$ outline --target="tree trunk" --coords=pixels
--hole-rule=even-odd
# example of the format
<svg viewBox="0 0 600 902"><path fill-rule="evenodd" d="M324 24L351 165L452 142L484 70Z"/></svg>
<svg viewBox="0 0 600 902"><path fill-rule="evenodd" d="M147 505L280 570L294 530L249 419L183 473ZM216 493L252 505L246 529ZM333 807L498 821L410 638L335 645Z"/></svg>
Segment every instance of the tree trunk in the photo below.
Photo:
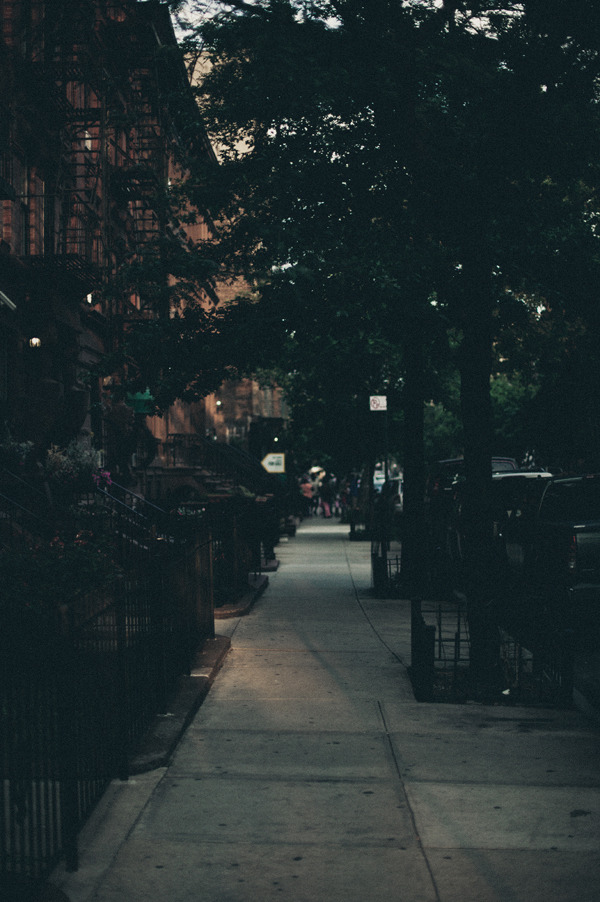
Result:
<svg viewBox="0 0 600 902"><path fill-rule="evenodd" d="M404 591L411 597L422 593L425 580L426 555L424 508L424 371L422 326L420 322L413 322L408 334L405 348L406 360L404 391L404 478L402 532L402 553L401 574Z"/></svg>
<svg viewBox="0 0 600 902"><path fill-rule="evenodd" d="M485 695L498 690L499 654L499 636L494 615L494 560L492 540L491 459L492 447L490 384L492 353L492 296L490 274L475 266L470 273L464 271L463 318L463 337L460 354L461 396L466 481L462 509L464 544L464 566L471 651L470 660L471 676L479 692Z"/></svg>

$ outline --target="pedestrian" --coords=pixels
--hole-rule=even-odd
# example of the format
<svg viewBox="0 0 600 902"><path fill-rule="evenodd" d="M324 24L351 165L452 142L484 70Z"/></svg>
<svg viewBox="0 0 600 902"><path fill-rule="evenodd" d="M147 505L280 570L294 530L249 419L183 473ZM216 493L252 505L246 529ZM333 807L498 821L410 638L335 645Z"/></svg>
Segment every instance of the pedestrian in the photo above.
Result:
<svg viewBox="0 0 600 902"><path fill-rule="evenodd" d="M331 508L334 495L332 481L330 474L326 474L321 484L320 495L321 504L324 518L328 519L332 517Z"/></svg>
<svg viewBox="0 0 600 902"><path fill-rule="evenodd" d="M347 522L350 499L350 483L348 478L345 478L341 481L338 498L340 511L340 515L342 522Z"/></svg>
<svg viewBox="0 0 600 902"><path fill-rule="evenodd" d="M307 517L311 515L312 504L313 500L313 487L309 477L306 475L302 477L300 488L302 499L302 508L303 516Z"/></svg>
<svg viewBox="0 0 600 902"><path fill-rule="evenodd" d="M312 478L312 510L315 515L318 515L320 502L320 496L321 480L319 474L315 474Z"/></svg>

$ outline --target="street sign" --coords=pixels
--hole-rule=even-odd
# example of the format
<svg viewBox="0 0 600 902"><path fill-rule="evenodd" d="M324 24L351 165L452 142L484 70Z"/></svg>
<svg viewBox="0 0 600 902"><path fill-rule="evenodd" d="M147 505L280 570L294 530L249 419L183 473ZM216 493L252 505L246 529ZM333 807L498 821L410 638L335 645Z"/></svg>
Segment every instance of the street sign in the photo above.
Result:
<svg viewBox="0 0 600 902"><path fill-rule="evenodd" d="M285 473L285 453L270 453L265 456L261 462L262 466L267 472L275 474L278 473Z"/></svg>
<svg viewBox="0 0 600 902"><path fill-rule="evenodd" d="M370 396L370 411L387 411L387 396L382 396Z"/></svg>

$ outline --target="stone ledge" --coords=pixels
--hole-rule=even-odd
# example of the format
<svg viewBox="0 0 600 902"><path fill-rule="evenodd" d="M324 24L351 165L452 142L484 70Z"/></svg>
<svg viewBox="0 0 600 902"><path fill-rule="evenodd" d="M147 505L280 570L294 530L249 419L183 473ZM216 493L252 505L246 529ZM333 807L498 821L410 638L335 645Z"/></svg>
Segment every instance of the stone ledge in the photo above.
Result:
<svg viewBox="0 0 600 902"><path fill-rule="evenodd" d="M249 582L249 591L234 603L226 604L215 608L214 613L215 620L232 618L246 615L266 588L268 584L268 577L263 573L250 577Z"/></svg>

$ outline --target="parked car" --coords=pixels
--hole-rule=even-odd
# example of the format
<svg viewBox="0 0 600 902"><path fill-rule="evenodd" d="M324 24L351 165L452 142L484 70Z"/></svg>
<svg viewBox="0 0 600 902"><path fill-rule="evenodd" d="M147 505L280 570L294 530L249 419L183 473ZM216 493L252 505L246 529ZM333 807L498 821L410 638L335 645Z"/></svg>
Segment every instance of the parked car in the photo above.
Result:
<svg viewBox="0 0 600 902"><path fill-rule="evenodd" d="M438 461L432 466L427 483L425 500L431 540L434 548L441 549L445 548L447 540L447 531L454 516L455 500L456 493L465 479L465 467L464 458L452 458ZM518 470L518 463L514 458L494 456L491 461L492 473L509 472L514 472Z"/></svg>
<svg viewBox="0 0 600 902"><path fill-rule="evenodd" d="M530 471L508 470L503 472L499 471L492 474L491 500L492 508L492 532L495 558L499 561L499 577L508 579L507 550L506 540L518 533L524 539L537 510L544 490L552 478L552 474L545 471ZM464 504L465 481L460 481L453 484L451 512L446 523L446 549L452 565L453 578L456 583L461 583L464 558L465 525L463 508ZM515 556L517 555L516 547L510 546Z"/></svg>
<svg viewBox="0 0 600 902"><path fill-rule="evenodd" d="M493 523L493 544L496 569L494 575L499 613L528 625L574 629L579 637L597 641L600 629L600 475L556 476L543 472L529 471L492 476L494 502ZM461 521L461 493L459 489L455 495L455 505L452 523L448 531L448 548L452 559L454 576L460 581L464 559L463 532Z"/></svg>
<svg viewBox="0 0 600 902"><path fill-rule="evenodd" d="M375 512L378 524L381 527L385 530L389 539L392 527L400 524L403 508L403 479L402 475L396 475L391 477L384 484L380 492L376 497L375 502Z"/></svg>
<svg viewBox="0 0 600 902"><path fill-rule="evenodd" d="M442 502L443 497L451 495L455 484L465 478L465 465L464 458L451 458L437 461L431 468L427 484L426 495L430 505L435 505L438 501ZM513 458L493 456L491 460L492 473L513 472L519 469L517 461Z"/></svg>
<svg viewBox="0 0 600 902"><path fill-rule="evenodd" d="M513 585L522 592L529 603L540 606L562 625L597 629L600 624L600 475L583 475L567 477L557 477L549 481L536 511L515 510L502 529L506 565Z"/></svg>

